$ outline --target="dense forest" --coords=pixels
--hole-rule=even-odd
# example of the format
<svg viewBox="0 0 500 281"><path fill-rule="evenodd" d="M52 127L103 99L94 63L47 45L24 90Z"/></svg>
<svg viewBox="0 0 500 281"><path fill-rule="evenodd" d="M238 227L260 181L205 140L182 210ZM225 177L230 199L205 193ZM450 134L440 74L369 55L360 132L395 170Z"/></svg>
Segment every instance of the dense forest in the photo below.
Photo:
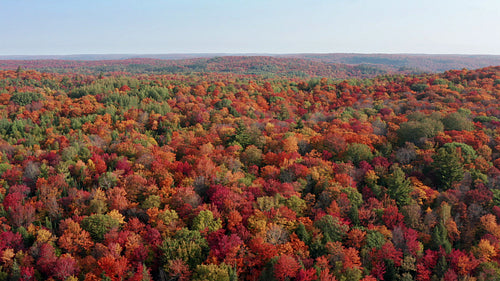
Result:
<svg viewBox="0 0 500 281"><path fill-rule="evenodd" d="M163 74L90 71L70 68L65 73L41 72L16 66L0 72L0 280L427 280L495 280L500 274L500 66L473 70L452 70L439 74L394 74L362 79L306 78L294 75L259 76L251 73L224 72L222 67L209 72Z"/></svg>
<svg viewBox="0 0 500 281"><path fill-rule="evenodd" d="M394 71L412 70L430 72L440 72L452 69L460 69L464 68L473 69L491 66L500 65L500 56L490 55L447 55L411 54L350 54L341 53L337 54L298 54L290 57L320 61L326 63L337 63L355 65L362 64L366 64ZM284 56L289 58L289 55Z"/></svg>
<svg viewBox="0 0 500 281"><path fill-rule="evenodd" d="M500 65L500 55L447 55L407 54L360 54L352 53L306 54L271 54L261 55L215 54L207 53L205 54L135 54L67 55L23 56L0 56L0 69L15 69L20 65L26 68L56 72L67 71L71 69L78 72L99 70L104 71L120 70L135 73L186 73L199 71L208 72L212 71L237 72L241 74L252 74L282 76L320 76L332 78L366 78L388 73L409 74L425 72L441 72L451 69L474 69Z"/></svg>
<svg viewBox="0 0 500 281"><path fill-rule="evenodd" d="M115 74L180 74L229 73L244 75L256 75L255 79L265 78L293 78L310 79L316 77L323 77L335 79L366 78L373 78L380 75L397 74L411 75L426 72L440 72L451 69L472 69L500 65L500 56L430 55L358 54L311 54L252 56L239 56L206 54L200 57L194 57L188 54L182 55L152 55L140 57L129 55L34 56L0 56L0 69L14 70L20 67L46 72L65 73L77 73L94 74L115 72Z"/></svg>
<svg viewBox="0 0 500 281"><path fill-rule="evenodd" d="M38 70L43 72L72 73L76 72L89 74L108 73L112 72L123 74L181 74L230 73L242 75L256 75L260 78L265 77L284 78L308 78L315 77L346 78L353 77L366 78L389 73L389 69L385 67L365 64L350 65L337 63L329 63L316 60L311 60L299 58L283 58L264 56L225 56L219 57L162 60L150 58L133 58L122 60L97 60L93 61L65 60L0 60L0 69L16 69L20 67Z"/></svg>

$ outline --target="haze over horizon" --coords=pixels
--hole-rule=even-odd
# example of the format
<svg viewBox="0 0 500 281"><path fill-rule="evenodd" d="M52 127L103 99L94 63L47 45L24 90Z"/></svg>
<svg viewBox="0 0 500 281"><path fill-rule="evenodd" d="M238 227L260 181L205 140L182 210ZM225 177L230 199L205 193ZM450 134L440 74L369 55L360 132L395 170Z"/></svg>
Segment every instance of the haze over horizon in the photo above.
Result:
<svg viewBox="0 0 500 281"><path fill-rule="evenodd" d="M0 45L0 55L44 55L159 54L295 54L300 53L431 54L500 55L500 24L500 2L495 0L457 1L446 0L400 1L389 0L371 1L366 0L340 1L315 0L233 1L228 0L207 2L198 0L175 1L95 0L80 2L56 0L43 1L17 0L0 1L0 23L5 27Z"/></svg>

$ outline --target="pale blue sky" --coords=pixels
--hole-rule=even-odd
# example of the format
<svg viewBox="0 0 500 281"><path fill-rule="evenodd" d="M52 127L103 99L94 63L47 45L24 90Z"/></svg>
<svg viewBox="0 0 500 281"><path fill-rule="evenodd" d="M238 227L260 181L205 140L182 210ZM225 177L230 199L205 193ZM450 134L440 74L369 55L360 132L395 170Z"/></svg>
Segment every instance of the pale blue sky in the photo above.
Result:
<svg viewBox="0 0 500 281"><path fill-rule="evenodd" d="M9 0L0 0L0 55L111 54L119 53L148 54L173 53L334 53L338 52L359 53L405 53L500 54L500 0L294 0L224 0L220 1L182 0Z"/></svg>

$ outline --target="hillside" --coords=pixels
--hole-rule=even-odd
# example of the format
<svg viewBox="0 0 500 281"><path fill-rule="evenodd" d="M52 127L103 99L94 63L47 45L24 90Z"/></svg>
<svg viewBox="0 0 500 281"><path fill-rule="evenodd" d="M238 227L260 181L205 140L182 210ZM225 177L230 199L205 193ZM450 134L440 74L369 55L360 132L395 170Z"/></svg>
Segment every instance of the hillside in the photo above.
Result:
<svg viewBox="0 0 500 281"><path fill-rule="evenodd" d="M311 67L310 73L338 70L321 68L325 64L301 59L227 57L176 61L175 67L192 69L165 74L156 68L174 67L174 63L158 60L96 61L92 62L28 61L18 69L19 62L1 62L6 69L0 73L0 279L30 280L441 280L494 280L500 273L500 66L471 70L451 70L439 74L385 75L367 79L341 79L285 77L292 66ZM252 67L265 74L270 62L277 67L270 76L251 75ZM62 70L66 73L40 72L29 68ZM342 73L350 75L358 70L343 65ZM139 72L149 65L152 71Z"/></svg>
<svg viewBox="0 0 500 281"><path fill-rule="evenodd" d="M84 72L90 74L105 72L118 72L134 74L144 73L155 74L171 74L212 73L217 72L238 74L296 78L326 77L335 79L358 78L368 78L388 74L410 74L426 72L440 72L451 69L475 69L489 66L500 65L500 56L431 55L401 55L379 54L308 54L286 55L269 55L265 56L255 55L237 56L233 55L187 54L172 55L86 55L64 56L17 56L15 60L10 57L0 57L0 69L16 69L20 67L48 72Z"/></svg>
<svg viewBox="0 0 500 281"><path fill-rule="evenodd" d="M340 78L356 77L360 78L371 77L388 73L383 68L364 65L355 66L335 63L326 63L319 61L295 58L284 58L257 56L223 56L225 57L202 58L167 60L140 58L120 60L103 60L87 61L65 60L0 60L0 69L16 69L20 67L34 69L47 72L82 72L86 73L117 72L136 74L140 73L163 74L218 73L231 73L235 74L283 77L299 77L303 78L321 76L319 77Z"/></svg>
<svg viewBox="0 0 500 281"><path fill-rule="evenodd" d="M337 63L353 65L365 64L374 66L387 67L393 71L406 71L410 70L424 72L441 72L453 69L474 69L492 66L500 65L500 56L488 55L438 55L416 54L299 54L294 56L287 55L286 57L295 57L305 59L310 59L327 63Z"/></svg>

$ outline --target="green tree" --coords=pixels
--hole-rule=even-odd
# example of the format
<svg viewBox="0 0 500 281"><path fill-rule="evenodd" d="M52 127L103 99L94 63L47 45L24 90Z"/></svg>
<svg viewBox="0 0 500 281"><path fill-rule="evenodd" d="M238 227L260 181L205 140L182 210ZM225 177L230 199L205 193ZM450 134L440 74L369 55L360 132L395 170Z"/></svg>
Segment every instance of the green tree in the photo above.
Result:
<svg viewBox="0 0 500 281"><path fill-rule="evenodd" d="M295 212L298 216L302 216L307 207L307 205L306 201L295 195L294 195L289 198L285 200L284 201L285 206L286 206Z"/></svg>
<svg viewBox="0 0 500 281"><path fill-rule="evenodd" d="M447 143L443 145L443 147L448 148L448 147L457 151L458 152L457 148L459 149L460 155L464 162L467 163L471 163L477 158L477 154L473 147L467 144L458 142L450 142L452 143Z"/></svg>
<svg viewBox="0 0 500 281"><path fill-rule="evenodd" d="M240 158L241 160L245 165L247 167L254 165L260 166L262 159L262 150L253 145L249 145L241 154Z"/></svg>
<svg viewBox="0 0 500 281"><path fill-rule="evenodd" d="M163 261L166 263L171 260L180 259L187 263L192 268L196 268L196 266L204 262L208 255L209 249L207 241L202 237L200 232L196 230L190 230L186 228L182 228L172 237L167 237L163 242L160 248L163 253Z"/></svg>
<svg viewBox="0 0 500 281"><path fill-rule="evenodd" d="M405 174L401 168L397 165L393 165L391 168L391 173L387 175L384 179L384 181L388 189L388 194L392 199L396 200L396 203L401 207L410 204L411 200L410 193L412 190L411 182L407 179Z"/></svg>
<svg viewBox="0 0 500 281"><path fill-rule="evenodd" d="M108 232L113 228L119 226L119 222L115 219L108 215L102 214L95 214L90 216L83 219L81 223L82 228L86 230L91 234L92 238L98 241L102 241L104 239L104 235Z"/></svg>
<svg viewBox="0 0 500 281"><path fill-rule="evenodd" d="M447 253L451 252L452 245L448 239L448 232L446 228L445 224L443 220L440 220L440 221L436 226L433 231L432 235L432 239L433 247L435 250L439 250L440 247L443 247Z"/></svg>
<svg viewBox="0 0 500 281"><path fill-rule="evenodd" d="M373 157L373 154L369 146L365 144L359 143L351 143L353 144L349 144L347 148L345 153L346 155L346 160L349 160L356 164L364 160L365 161L371 161Z"/></svg>
<svg viewBox="0 0 500 281"><path fill-rule="evenodd" d="M214 219L213 214L210 210L203 210L193 219L192 228L193 230L202 231L206 230L206 229L210 232L214 232L222 227L222 224L220 219Z"/></svg>
<svg viewBox="0 0 500 281"><path fill-rule="evenodd" d="M496 206L500 206L500 189L491 189L491 190L493 194L493 204Z"/></svg>
<svg viewBox="0 0 500 281"><path fill-rule="evenodd" d="M15 103L21 106L25 106L35 101L39 101L44 99L43 95L39 93L23 92L17 92L13 93L10 100Z"/></svg>
<svg viewBox="0 0 500 281"><path fill-rule="evenodd" d="M368 249L376 248L377 249L381 249L382 247L386 242L386 240L383 234L379 232L374 230L369 230L366 236L366 244L365 244Z"/></svg>
<svg viewBox="0 0 500 281"><path fill-rule="evenodd" d="M463 130L470 131L474 129L474 126L473 122L469 119L469 117L462 113L457 112L453 112L444 117L442 121L443 125L446 130L454 130L461 131Z"/></svg>
<svg viewBox="0 0 500 281"><path fill-rule="evenodd" d="M452 245L448 238L448 231L446 227L446 223L451 217L451 206L444 202L442 202L440 210L440 219L438 224L434 228L432 235L432 241L434 249L438 251L441 246L447 253L451 253Z"/></svg>
<svg viewBox="0 0 500 281"><path fill-rule="evenodd" d="M347 187L342 189L341 188L341 192L347 194L347 196L352 206L353 207L360 208L363 203L363 199L361 193L356 189L351 187Z"/></svg>
<svg viewBox="0 0 500 281"><path fill-rule="evenodd" d="M412 90L416 92L424 92L429 86L428 84L424 83L415 83L410 86L411 90Z"/></svg>
<svg viewBox="0 0 500 281"><path fill-rule="evenodd" d="M308 245L310 244L311 240L311 235L306 229L303 223L300 223L295 231L299 239L306 243Z"/></svg>
<svg viewBox="0 0 500 281"><path fill-rule="evenodd" d="M448 189L452 187L454 183L458 182L462 180L464 176L464 167L458 154L457 149L451 146L439 148L437 152L433 157L434 162L431 164L434 168L437 178L438 183L442 189Z"/></svg>
<svg viewBox="0 0 500 281"><path fill-rule="evenodd" d="M341 223L338 218L335 218L330 215L324 215L321 219L317 220L314 224L318 229L320 229L323 235L323 244L326 244L328 242L332 242L341 241L344 236L345 236L347 232L349 227L346 225Z"/></svg>
<svg viewBox="0 0 500 281"><path fill-rule="evenodd" d="M422 144L426 139L434 137L437 133L443 131L444 127L441 121L430 118L424 118L420 120L411 120L407 122L401 124L397 132L400 144L404 144L406 142L410 142L416 144Z"/></svg>
<svg viewBox="0 0 500 281"><path fill-rule="evenodd" d="M236 272L234 269L224 263L223 263L216 265L218 264L197 265L194 275L192 280L196 280L219 281L234 281L238 280Z"/></svg>
<svg viewBox="0 0 500 281"><path fill-rule="evenodd" d="M252 144L252 139L254 138L249 131L246 126L243 122L239 122L234 137L234 141L238 142L245 149L248 145Z"/></svg>

